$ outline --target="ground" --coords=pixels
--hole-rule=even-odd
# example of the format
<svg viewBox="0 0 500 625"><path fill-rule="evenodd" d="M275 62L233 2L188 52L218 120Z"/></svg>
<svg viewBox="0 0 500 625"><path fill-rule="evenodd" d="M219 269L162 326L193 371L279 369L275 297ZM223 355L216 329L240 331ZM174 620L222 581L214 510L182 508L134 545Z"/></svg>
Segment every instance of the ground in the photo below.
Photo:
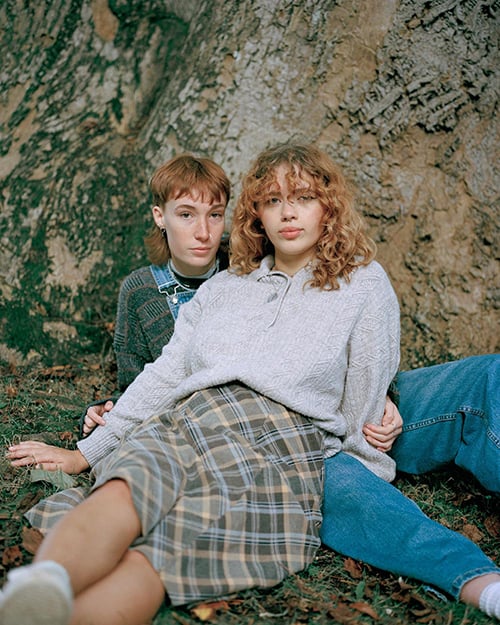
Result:
<svg viewBox="0 0 500 625"><path fill-rule="evenodd" d="M357 624L404 625L412 623L435 625L487 625L491 621L478 610L450 601L413 580L399 578L337 554L325 548L320 550L314 563L298 575L290 577L277 587L270 590L252 590L211 603L179 609L163 608L154 621L154 625L193 625L205 622L221 625L270 625ZM108 359L93 357L78 365L64 365L48 368L0 368L0 444L4 450L10 442L37 436L43 440L69 447L74 445L78 435L78 420L88 402L111 395L114 389L114 371ZM422 477L398 476L396 485L419 504L430 517L473 539L492 558L498 557L500 542L499 502L464 474L457 471L447 471ZM22 514L38 500L54 491L62 482L63 474L52 474L56 484L36 478L47 478L46 474L25 469L12 469L1 453L0 459L0 577L2 584L8 569L29 562L39 543L39 537L23 519ZM89 476L83 475L78 480L87 481Z"/></svg>

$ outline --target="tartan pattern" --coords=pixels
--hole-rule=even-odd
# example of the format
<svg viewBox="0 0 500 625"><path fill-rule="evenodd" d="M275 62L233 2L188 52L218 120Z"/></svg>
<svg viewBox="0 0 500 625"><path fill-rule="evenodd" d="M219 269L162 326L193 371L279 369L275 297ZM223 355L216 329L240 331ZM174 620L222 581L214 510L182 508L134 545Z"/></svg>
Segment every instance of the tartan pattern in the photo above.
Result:
<svg viewBox="0 0 500 625"><path fill-rule="evenodd" d="M123 478L130 486L135 506L141 518L143 534L131 547L141 551L159 573L173 606L202 600L256 586L264 587L275 585L288 575L302 569L311 562L320 544L319 535L323 464L322 436L310 420L241 385L231 384L197 392L164 415L150 418L127 437L118 449L95 466L95 488L112 478ZM44 531L53 525L62 513L87 495L83 489L71 489L57 494L34 507L27 515L33 525Z"/></svg>

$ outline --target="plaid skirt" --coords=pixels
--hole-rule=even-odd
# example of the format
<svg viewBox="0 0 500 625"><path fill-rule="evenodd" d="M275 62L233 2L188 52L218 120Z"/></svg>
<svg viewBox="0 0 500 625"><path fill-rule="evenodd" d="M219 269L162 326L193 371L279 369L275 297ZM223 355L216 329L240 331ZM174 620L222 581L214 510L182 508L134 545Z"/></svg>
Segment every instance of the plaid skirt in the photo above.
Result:
<svg viewBox="0 0 500 625"><path fill-rule="evenodd" d="M93 490L114 477L128 482L142 526L142 534L130 547L143 553L160 576L172 605L178 605L228 594L248 588L274 586L285 577L306 567L312 560L320 544L319 533L323 467L322 436L310 420L239 384L230 384L196 392L165 414L148 419L125 438L117 449L94 467L95 481L91 488L74 488L58 493L40 502L25 515L32 525L44 532L51 528L67 510L78 504Z"/></svg>

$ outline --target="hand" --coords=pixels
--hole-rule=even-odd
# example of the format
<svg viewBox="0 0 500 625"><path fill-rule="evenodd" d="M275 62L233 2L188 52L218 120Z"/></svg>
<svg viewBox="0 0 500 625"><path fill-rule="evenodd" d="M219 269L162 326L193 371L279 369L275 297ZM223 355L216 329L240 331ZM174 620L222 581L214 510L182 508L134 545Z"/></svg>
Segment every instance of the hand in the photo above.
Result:
<svg viewBox="0 0 500 625"><path fill-rule="evenodd" d="M367 441L379 451L386 452L391 449L397 437L402 431L403 420L395 404L387 397L381 425L367 424L363 427L363 433Z"/></svg>
<svg viewBox="0 0 500 625"><path fill-rule="evenodd" d="M79 450L70 450L51 445L38 441L23 441L17 444L9 446L6 456L11 461L11 465L15 467L31 466L35 468L54 471L59 469L68 474L79 474L90 466L83 455Z"/></svg>
<svg viewBox="0 0 500 625"><path fill-rule="evenodd" d="M106 422L103 416L113 408L114 404L110 399L103 404L94 405L89 407L85 416L82 429L84 437L91 433L94 428L98 425L104 426Z"/></svg>

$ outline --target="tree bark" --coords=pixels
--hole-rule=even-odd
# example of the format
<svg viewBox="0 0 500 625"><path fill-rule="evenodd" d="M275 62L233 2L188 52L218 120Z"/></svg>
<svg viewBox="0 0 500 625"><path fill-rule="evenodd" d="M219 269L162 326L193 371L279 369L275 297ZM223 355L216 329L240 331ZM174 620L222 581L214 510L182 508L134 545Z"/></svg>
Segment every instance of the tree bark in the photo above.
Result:
<svg viewBox="0 0 500 625"><path fill-rule="evenodd" d="M5 0L0 8L1 31L0 274L1 360L20 364L34 358L49 364L108 348L120 279L146 260L142 239L151 222L147 179L158 164L180 151L192 151L213 157L228 171L238 194L240 176L261 149L288 140L313 142L334 156L356 188L358 204L379 247L378 257L391 276L402 307L402 366L406 368L498 349L498 120L498 2L494 0L338 0L162 0L55 0L37 3L19 0Z"/></svg>

